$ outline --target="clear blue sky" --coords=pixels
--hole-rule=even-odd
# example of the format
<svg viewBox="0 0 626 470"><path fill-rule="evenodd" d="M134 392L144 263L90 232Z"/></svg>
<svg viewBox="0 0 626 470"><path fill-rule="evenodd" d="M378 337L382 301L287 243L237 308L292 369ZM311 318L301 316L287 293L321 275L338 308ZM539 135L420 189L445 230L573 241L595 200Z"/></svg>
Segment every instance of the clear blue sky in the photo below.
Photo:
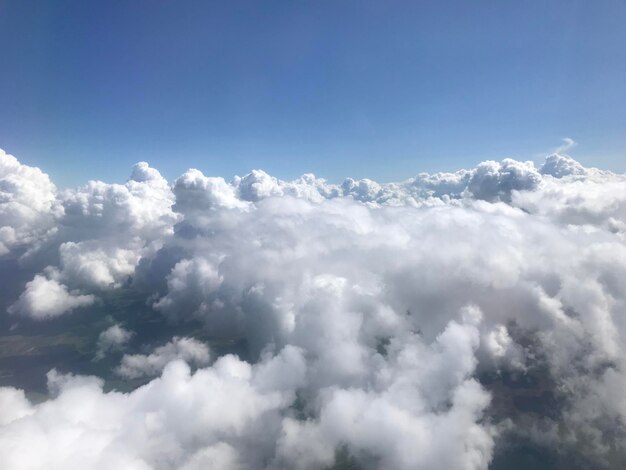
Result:
<svg viewBox="0 0 626 470"><path fill-rule="evenodd" d="M421 171L450 170L508 156L532 160L558 146L562 137L571 137L580 144L570 153L585 164L626 171L626 4L623 0L485 1L182 1L164 0L90 1L0 0L0 146L26 163L43 167L63 187L93 178L123 182L134 162L145 159L171 179L190 167L227 178L258 167L285 179L311 171L336 182L346 176L369 177L384 181L405 178Z"/></svg>

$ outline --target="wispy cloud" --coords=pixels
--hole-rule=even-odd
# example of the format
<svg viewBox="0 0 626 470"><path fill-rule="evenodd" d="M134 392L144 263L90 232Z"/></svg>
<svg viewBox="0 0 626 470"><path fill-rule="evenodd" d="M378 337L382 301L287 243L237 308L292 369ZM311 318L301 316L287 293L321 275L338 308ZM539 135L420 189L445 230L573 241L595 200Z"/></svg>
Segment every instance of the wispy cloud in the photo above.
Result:
<svg viewBox="0 0 626 470"><path fill-rule="evenodd" d="M576 146L577 146L577 142L571 138L570 137L566 137L562 139L563 143L553 151L553 153L562 154L566 153L568 151Z"/></svg>

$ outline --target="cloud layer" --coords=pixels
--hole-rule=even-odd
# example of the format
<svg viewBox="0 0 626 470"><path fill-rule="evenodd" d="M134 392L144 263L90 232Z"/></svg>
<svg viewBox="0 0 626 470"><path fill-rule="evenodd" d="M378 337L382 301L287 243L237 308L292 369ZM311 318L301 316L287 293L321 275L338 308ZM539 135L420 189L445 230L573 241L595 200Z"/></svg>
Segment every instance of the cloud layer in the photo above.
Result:
<svg viewBox="0 0 626 470"><path fill-rule="evenodd" d="M485 469L513 435L549 447L557 453L579 455L600 467L626 457L625 343L626 339L626 176L586 167L565 155L550 155L542 166L507 159L452 173L422 174L397 184L348 179L338 186L309 174L287 183L258 170L229 182L191 169L169 185L154 168L139 162L124 185L92 181L79 188L59 192L41 170L21 165L15 158L0 152L0 257L14 259L26 281L14 298L5 299L11 321L58 321L58 317L85 315L119 291L130 292L174 325L200 321L205 336L221 341L244 338L246 354L215 356L201 340L173 335L153 349L126 353L114 369L123 378L154 377L133 391L112 392L100 378L49 372L49 397L37 405L13 386L0 389L0 458L8 468L268 468L330 468L344 458L360 468ZM117 324L100 333L96 346L98 359L132 342L134 335ZM121 310L115 318L132 320L136 312ZM550 402L550 412L538 410Z"/></svg>

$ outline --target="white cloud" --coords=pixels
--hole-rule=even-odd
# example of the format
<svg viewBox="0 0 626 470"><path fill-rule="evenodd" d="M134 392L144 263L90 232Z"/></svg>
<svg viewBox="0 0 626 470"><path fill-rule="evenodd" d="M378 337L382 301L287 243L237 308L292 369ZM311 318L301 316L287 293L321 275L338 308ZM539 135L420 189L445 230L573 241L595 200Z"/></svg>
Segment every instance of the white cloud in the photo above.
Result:
<svg viewBox="0 0 626 470"><path fill-rule="evenodd" d="M14 410L0 413L0 453L10 468L72 467L107 468L321 468L332 465L338 448L343 448L363 467L487 469L504 428L539 438L561 452L578 452L581 448L601 459L610 451L626 455L626 407L619 394L626 381L626 321L621 317L626 308L626 176L586 167L564 155L551 155L542 167L507 159L452 173L422 174L397 184L349 179L337 186L309 174L287 183L258 170L229 182L191 169L170 185L146 163L137 164L124 186L94 182L59 194L52 188L48 207L60 207L59 214L39 222L0 222L9 232L34 234L4 245L6 250L29 250L20 267L32 280L16 298L7 299L12 313L42 318L62 315L118 288L133 294L171 321L203 320L207 335L220 339L244 338L251 363L226 355L209 367L208 346L191 338L178 337L146 354L125 354L117 371L124 377L163 376L130 393L104 392L98 379L50 375L51 398L35 406L15 389L5 389L0 395ZM551 416L502 414L502 391L478 380L503 374L529 376L539 370L543 376L542 390L559 398ZM131 334L116 324L99 337L101 352L127 342ZM20 191L9 190L9 197L39 207ZM181 360L200 368L193 375ZM37 445L38 452L19 451ZM567 428L567 435L552 431Z"/></svg>
<svg viewBox="0 0 626 470"><path fill-rule="evenodd" d="M160 374L164 367L169 363L175 360L182 360L186 362L198 366L206 365L209 361L210 357L208 346L192 338L184 338L174 337L171 341L164 345L156 348L153 352L147 355L137 354L125 354L116 372L120 375L127 378L136 378L146 376L152 376Z"/></svg>
<svg viewBox="0 0 626 470"><path fill-rule="evenodd" d="M282 188L283 183L261 170L254 170L250 173L242 178L236 178L235 182L237 186L241 199L254 202L268 197L277 196L281 196L285 193Z"/></svg>
<svg viewBox="0 0 626 470"><path fill-rule="evenodd" d="M570 149L576 146L577 142L572 139L573 138L566 137L562 139L562 145L557 148L554 152L555 154L559 154L567 152Z"/></svg>
<svg viewBox="0 0 626 470"><path fill-rule="evenodd" d="M101 246L97 240L90 240L77 243L73 242L65 242L59 246L60 263L63 277L70 280L75 285L83 285L89 287L119 287L133 272L140 258L140 253L134 250L112 246Z"/></svg>
<svg viewBox="0 0 626 470"><path fill-rule="evenodd" d="M33 412L30 402L26 398L24 391L9 387L0 387L0 415L0 426L5 426L10 423L32 414Z"/></svg>
<svg viewBox="0 0 626 470"><path fill-rule="evenodd" d="M95 300L94 295L83 295L73 292L69 292L66 286L53 279L49 279L41 275L36 275L33 280L27 283L24 291L16 302L9 307L8 312L12 314L24 315L37 319L44 319L58 316L70 312L76 308L85 307L93 304Z"/></svg>
<svg viewBox="0 0 626 470"><path fill-rule="evenodd" d="M57 198L56 188L47 175L38 168L20 164L18 160L0 149L0 256L5 255L12 250L31 246L37 243L51 231L55 230L55 221L63 215L63 208Z"/></svg>
<svg viewBox="0 0 626 470"><path fill-rule="evenodd" d="M508 202L510 199L512 191L535 190L540 183L541 177L534 167L533 162L520 162L510 159L505 159L501 163L490 161L479 164L469 180L467 188L475 198L491 201L495 201L502 200Z"/></svg>
<svg viewBox="0 0 626 470"><path fill-rule="evenodd" d="M133 169L131 177L124 185L103 183L99 181L91 181L81 187L64 191L59 197L65 209L65 216L62 221L62 225L75 240L112 238L117 243L133 243L135 238L141 238L142 247L172 233L173 224L179 219L170 209L174 202L174 196L167 182L156 170L149 167L144 163L139 163Z"/></svg>
<svg viewBox="0 0 626 470"><path fill-rule="evenodd" d="M438 467L471 469L486 468L490 460L493 443L493 432L488 425L477 424L478 420L489 403L489 395L477 382L470 378L476 364L474 352L479 342L479 335L476 325L459 323L452 321L431 346L426 346L415 336L409 337L374 374L376 379L371 386L344 388L332 387L322 395L318 420L310 421L285 420L278 452L290 468L323 468L333 463L335 450L341 445L347 445L353 454L373 456L380 468L404 468L430 469Z"/></svg>
<svg viewBox="0 0 626 470"><path fill-rule="evenodd" d="M200 216L203 211L212 210L223 208L245 208L249 205L237 197L236 188L231 185L227 184L223 178L218 178L206 177L199 170L191 169L174 181L174 193L176 197L176 209L188 217L197 212L196 216Z"/></svg>
<svg viewBox="0 0 626 470"><path fill-rule="evenodd" d="M15 311L42 318L56 316L92 302L104 290L119 287L129 280L141 258L156 252L173 232L173 226L181 217L172 211L174 196L166 180L154 169L142 162L134 166L130 180L123 185L91 181L84 186L58 193L46 175L38 169L21 165L12 157L2 153L0 157L3 166L0 172L4 194L0 199L0 250L6 254L8 249L25 251L20 260L24 269L38 274L15 306ZM53 298L48 301L38 294L46 285ZM54 272L54 279L45 282L44 273ZM81 290L87 296L77 296L70 293Z"/></svg>
<svg viewBox="0 0 626 470"><path fill-rule="evenodd" d="M0 388L0 399L19 402L20 412L2 409L4 425L0 432L0 451L4 469L62 468L70 470L87 468L102 469L119 468L140 469L193 468L212 463L226 466L220 468L253 468L272 456L264 445L269 434L280 428L280 411L292 402L295 396L293 388L269 388L267 383L258 383L265 368L273 366L273 361L281 361L284 371L294 379L292 386L299 386L304 376L304 361L299 350L289 348L268 362L252 366L232 356L221 357L213 366L191 374L188 366L182 361L171 362L160 377L130 393L103 392L101 380L91 377L62 376L55 371L48 374L49 385L55 396L42 404L25 403L12 389Z"/></svg>
<svg viewBox="0 0 626 470"><path fill-rule="evenodd" d="M114 324L102 332L98 337L96 357L97 360L101 359L110 351L120 350L125 344L129 342L133 335L133 332L127 330L118 324Z"/></svg>
<svg viewBox="0 0 626 470"><path fill-rule="evenodd" d="M154 308L173 318L207 315L211 308L211 295L220 286L222 279L216 268L215 264L203 258L198 257L193 259L184 259L178 262L167 276L168 293L154 304Z"/></svg>
<svg viewBox="0 0 626 470"><path fill-rule="evenodd" d="M574 175L586 175L587 171L580 163L568 156L555 153L555 154L548 156L540 169L540 173L544 175L549 175L558 178Z"/></svg>

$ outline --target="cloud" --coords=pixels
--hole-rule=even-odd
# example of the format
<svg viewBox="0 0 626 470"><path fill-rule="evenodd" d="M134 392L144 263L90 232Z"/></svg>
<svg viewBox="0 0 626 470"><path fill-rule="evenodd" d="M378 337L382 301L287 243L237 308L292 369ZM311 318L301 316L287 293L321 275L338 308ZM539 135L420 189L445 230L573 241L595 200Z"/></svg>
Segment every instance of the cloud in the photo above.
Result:
<svg viewBox="0 0 626 470"><path fill-rule="evenodd" d="M559 154L553 154L546 158L546 160L540 169L540 173L544 175L550 175L556 178L560 178L573 175L584 175L588 172L582 165L570 157Z"/></svg>
<svg viewBox="0 0 626 470"><path fill-rule="evenodd" d="M625 183L626 177L590 169L586 169L582 177L576 170L558 178L547 178L543 181L541 191L520 192L513 195L513 204L533 214L548 217L553 223L560 224L587 225L597 227L617 233L625 234L622 223L626 218L626 196L623 190Z"/></svg>
<svg viewBox="0 0 626 470"><path fill-rule="evenodd" d="M133 335L133 332L127 330L118 324L114 324L105 330L98 336L97 347L96 360L102 359L108 352L121 349L125 344L129 342Z"/></svg>
<svg viewBox="0 0 626 470"><path fill-rule="evenodd" d="M217 290L223 280L215 266L210 260L198 257L193 259L184 259L178 262L167 276L168 293L153 305L155 309L163 312L171 318L177 318L181 316L189 316L193 315L204 316L211 310L211 293Z"/></svg>
<svg viewBox="0 0 626 470"><path fill-rule="evenodd" d="M431 346L425 346L416 335L409 336L403 345L398 345L377 373L378 379L374 386L358 388L331 388L323 395L318 420L286 420L278 451L291 468L322 468L333 464L335 451L339 445L346 445L354 455L375 456L379 468L419 468L430 469L441 465L447 468L486 468L489 462L493 445L493 435L490 427L476 423L489 403L489 394L471 376L476 363L474 354L479 342L479 333L474 324L465 324L451 321Z"/></svg>
<svg viewBox="0 0 626 470"><path fill-rule="evenodd" d="M577 142L572 139L568 137L566 137L562 139L563 144L556 149L554 151L555 154L562 154L566 152L570 149L576 146L577 146Z"/></svg>
<svg viewBox="0 0 626 470"><path fill-rule="evenodd" d="M17 469L35 468L94 469L119 468L137 469L194 468L211 463L226 465L220 468L252 468L271 456L264 445L269 433L276 432L280 425L280 412L295 398L294 389L303 380L304 362L300 351L289 347L267 362L252 366L232 356L221 357L213 366L191 373L189 367L182 361L171 362L160 377L130 393L103 392L102 381L94 377L78 377L53 371L48 374L48 383L54 397L39 405L27 402L17 390L0 387L0 400L19 406L2 412L4 423L0 436L0 451L4 468ZM275 389L267 381L267 372L277 361L292 380Z"/></svg>
<svg viewBox="0 0 626 470"><path fill-rule="evenodd" d="M475 198L490 201L495 201L502 200L506 202L510 201L512 191L531 191L537 188L541 180L541 177L534 167L533 162L520 162L510 159L506 159L499 163L491 161L481 163L476 169L469 180L467 188Z"/></svg>
<svg viewBox="0 0 626 470"><path fill-rule="evenodd" d="M142 162L137 164L132 170L131 177L124 185L103 183L99 181L90 181L82 187L65 191L59 196L65 210L65 215L61 222L62 227L73 240L86 240L94 238L102 242L106 239L119 245L125 243L133 245L137 238L141 239L141 248L172 233L172 228L179 218L170 210L174 202L174 196L166 180L154 169Z"/></svg>
<svg viewBox="0 0 626 470"><path fill-rule="evenodd" d="M63 207L58 200L56 188L47 175L37 168L20 164L18 160L0 149L0 256L8 254L12 250L18 250L35 245L44 237L55 230L55 221L63 215Z"/></svg>
<svg viewBox="0 0 626 470"><path fill-rule="evenodd" d="M121 363L116 370L118 374L126 378L134 378L158 375L164 368L169 363L175 360L181 360L199 366L205 365L209 362L210 356L208 347L204 344L191 338L184 338L174 337L171 341L164 345L156 348L153 352L147 355L137 354L125 354L122 359Z"/></svg>
<svg viewBox="0 0 626 470"><path fill-rule="evenodd" d="M96 239L77 243L73 242L62 243L59 247L59 252L62 276L70 280L74 283L90 287L103 288L110 286L119 287L133 272L141 255L135 250L109 246L101 247Z"/></svg>
<svg viewBox="0 0 626 470"><path fill-rule="evenodd" d="M176 199L176 209L187 217L194 215L200 216L201 212L223 208L245 208L249 205L237 197L236 188L231 185L227 184L223 178L218 178L206 177L199 170L191 169L175 180L173 188Z"/></svg>
<svg viewBox="0 0 626 470"><path fill-rule="evenodd" d="M94 295L83 295L73 292L69 292L66 286L53 279L49 279L41 275L36 275L33 280L27 283L24 291L16 302L9 307L8 312L11 314L15 314L28 316L38 320L55 317L70 312L76 308L85 307L93 304L95 300Z"/></svg>
<svg viewBox="0 0 626 470"><path fill-rule="evenodd" d="M23 269L38 274L13 309L15 313L41 317L57 316L79 306L91 303L105 291L119 287L127 281L142 257L155 253L173 232L173 228L180 216L173 212L174 195L165 179L145 163L138 163L132 170L131 178L123 185L91 181L79 188L57 192L47 176L38 169L24 166L12 157L1 153L5 175L3 179L4 196L0 221L0 232L4 238L0 239L0 254L18 256ZM46 285L50 293L55 292L54 300L46 301L36 293L42 291ZM77 290L90 292L84 297L68 294ZM55 278L44 282L51 271Z"/></svg>
<svg viewBox="0 0 626 470"><path fill-rule="evenodd" d="M26 398L24 391L8 387L0 387L0 408L2 411L0 414L0 426L5 426L12 422L16 421L32 414L33 412L30 402Z"/></svg>
<svg viewBox="0 0 626 470"><path fill-rule="evenodd" d="M145 317L163 315L170 322L160 346L151 351L133 350L129 332L117 324L102 332L96 343L97 354L128 344L116 372L124 378L150 377L147 384L127 393L110 391L99 378L50 373L50 397L35 405L17 388L1 388L0 403L10 403L10 411L0 411L0 454L8 468L206 468L329 468L342 452L363 468L486 469L511 435L522 436L561 455L585 456L597 464L626 456L626 408L620 394L626 381L626 324L622 318L626 303L622 280L626 277L626 176L583 166L569 157L555 153L540 167L510 159L483 162L471 169L417 176L395 184L349 179L338 186L309 174L287 183L258 170L229 182L190 169L170 185L144 162L133 167L129 181L119 186L96 181L62 193L50 188L40 219L14 218L0 224L22 234L19 243L5 243L5 256L16 255L24 287L22 294L6 300L14 317L52 318L95 304L97 297L116 306L115 320L130 325L139 337ZM241 339L245 353L210 358L208 345L174 328L190 329L198 324L217 345ZM6 186L6 199L34 208L41 197ZM11 160L11 172L40 174ZM549 406L549 412L533 411L532 406ZM136 305L152 311L138 315ZM54 216L42 214L59 207Z"/></svg>

